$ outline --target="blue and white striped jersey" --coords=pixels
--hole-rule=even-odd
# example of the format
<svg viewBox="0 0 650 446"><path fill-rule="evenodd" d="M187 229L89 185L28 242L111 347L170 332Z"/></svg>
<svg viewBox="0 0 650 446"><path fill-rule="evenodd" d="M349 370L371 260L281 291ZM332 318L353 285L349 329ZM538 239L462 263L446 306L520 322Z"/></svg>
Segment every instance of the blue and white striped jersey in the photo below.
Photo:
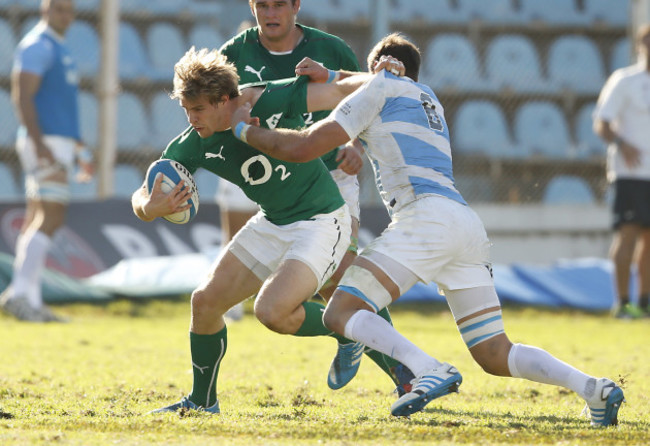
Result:
<svg viewBox="0 0 650 446"><path fill-rule="evenodd" d="M41 84L34 98L40 128L43 135L57 135L80 140L78 101L78 76L75 64L62 38L41 22L24 37L18 45L15 53L13 71L18 72L29 72L41 76Z"/></svg>
<svg viewBox="0 0 650 446"><path fill-rule="evenodd" d="M383 70L366 84L348 97L333 111L331 117L342 126L350 137L360 139L372 164L379 192L384 203L389 211L395 206L400 207L421 196L434 194L443 196L463 204L467 204L454 185L449 131L444 116L444 110L433 91L428 86L414 82L410 78L396 76Z"/></svg>

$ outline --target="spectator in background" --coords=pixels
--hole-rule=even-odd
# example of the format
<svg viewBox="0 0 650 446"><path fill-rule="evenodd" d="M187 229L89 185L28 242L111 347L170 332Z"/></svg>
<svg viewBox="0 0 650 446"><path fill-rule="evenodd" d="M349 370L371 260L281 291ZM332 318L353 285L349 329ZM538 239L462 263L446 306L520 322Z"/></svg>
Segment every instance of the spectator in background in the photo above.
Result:
<svg viewBox="0 0 650 446"><path fill-rule="evenodd" d="M53 236L58 228L62 226L70 197L69 178L75 157L87 179L92 173L90 154L84 149L80 139L78 103L78 78L74 62L64 43L64 35L74 19L74 0L41 0L41 20L21 41L16 49L11 81L12 99L21 125L18 131L16 147L25 176L26 200L25 219L16 243L16 252L12 281L0 298L0 307L20 320L36 322L57 322L62 320L43 303L41 288L41 278Z"/></svg>
<svg viewBox="0 0 650 446"><path fill-rule="evenodd" d="M614 233L610 254L614 264L617 299L613 314L620 318L637 318L650 313L649 303L650 291L650 56L650 25L645 25L637 32L637 42L640 58L637 64L617 70L610 76L600 94L594 116L594 131L609 144L607 160L607 179L614 185L615 195L613 209L614 219L613 223ZM630 301L630 270L634 259L637 267L639 298L638 306Z"/></svg>

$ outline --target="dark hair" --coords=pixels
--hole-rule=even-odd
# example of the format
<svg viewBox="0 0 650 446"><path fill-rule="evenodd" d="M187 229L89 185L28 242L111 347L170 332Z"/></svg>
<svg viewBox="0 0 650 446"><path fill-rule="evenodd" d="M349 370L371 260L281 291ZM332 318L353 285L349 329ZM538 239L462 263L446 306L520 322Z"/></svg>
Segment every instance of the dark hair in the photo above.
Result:
<svg viewBox="0 0 650 446"><path fill-rule="evenodd" d="M373 67L380 57L385 55L389 55L399 60L404 64L407 76L415 81L418 80L421 58L420 52L417 46L400 33L392 33L380 40L369 53L367 61L369 71L373 72Z"/></svg>

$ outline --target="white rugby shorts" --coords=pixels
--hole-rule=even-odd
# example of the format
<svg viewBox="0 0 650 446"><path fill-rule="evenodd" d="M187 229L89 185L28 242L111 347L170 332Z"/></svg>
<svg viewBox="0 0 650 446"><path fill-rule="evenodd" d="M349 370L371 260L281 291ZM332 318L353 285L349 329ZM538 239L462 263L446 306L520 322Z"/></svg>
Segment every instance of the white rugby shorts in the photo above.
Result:
<svg viewBox="0 0 650 446"><path fill-rule="evenodd" d="M469 207L444 197L432 195L420 198L399 208L393 215L392 221L382 234L365 248L360 255L369 255L372 259L372 252L377 252L394 260L412 272L421 281L425 283L435 282L442 291L472 288L484 286L493 286L489 253L490 244L482 222L476 213ZM393 276L388 265L383 265L388 275L394 278L401 277L398 270ZM402 291L414 284L398 283Z"/></svg>
<svg viewBox="0 0 650 446"><path fill-rule="evenodd" d="M318 281L318 290L326 282L339 265L350 243L351 229L351 218L346 204L331 213L317 215L308 220L303 220L285 225L276 225L270 222L259 212L238 232L228 246L229 250L241 261L262 281L266 280L279 266L286 259L300 260L312 270Z"/></svg>
<svg viewBox="0 0 650 446"><path fill-rule="evenodd" d="M16 151L23 170L25 174L25 185L26 195L28 199L36 199L40 198L48 200L65 202L69 201L69 179L74 168L76 147L78 143L75 139L56 135L43 135L43 142L48 146L57 162L64 166L67 172L68 177L68 181L64 184L53 183L45 181L37 174L38 170L38 159L36 151L36 147L32 139L28 136L19 132L19 135L16 142ZM52 189L52 184L56 184L56 188Z"/></svg>

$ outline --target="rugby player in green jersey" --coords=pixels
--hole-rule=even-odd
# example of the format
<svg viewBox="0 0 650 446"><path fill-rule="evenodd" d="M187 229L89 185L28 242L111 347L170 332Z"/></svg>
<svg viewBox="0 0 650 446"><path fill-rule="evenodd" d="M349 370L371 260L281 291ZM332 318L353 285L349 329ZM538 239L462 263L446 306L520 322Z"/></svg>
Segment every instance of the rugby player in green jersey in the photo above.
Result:
<svg viewBox="0 0 650 446"><path fill-rule="evenodd" d="M220 50L237 68L241 84L295 77L295 67L306 56L332 70L361 71L356 56L348 44L338 37L295 22L301 5L301 0L249 0L249 5L257 25L242 32L224 44ZM351 213L352 241L339 267L319 291L320 296L328 301L345 270L356 257L360 210L359 201L359 183L356 175L363 165L362 148L359 142L355 140L320 157L330 171ZM217 199L220 209L222 231L225 241L229 240L258 209L256 203L250 200L236 187L226 181L220 181ZM359 363L363 350L360 343L338 344L338 349L328 374L328 385L335 390L345 386L354 375L345 371L354 369L354 363ZM413 377L410 370L391 358L370 349L365 349L365 353L386 372L394 382L400 395ZM305 124L310 125L328 116L328 111L305 112ZM389 311L385 307L381 312L381 316L391 323Z"/></svg>
<svg viewBox="0 0 650 446"><path fill-rule="evenodd" d="M311 102L333 106L322 93L322 84L310 84L307 90L302 88L309 78L303 77L271 82L262 88L239 88L236 70L219 52L191 48L176 65L172 97L179 100L187 115L191 126L171 142L163 153L163 157L179 161L191 172L204 168L239 186L261 209L233 239L223 251L206 280L192 293L191 306L190 340L194 382L192 393L179 402L154 412L169 412L187 408L219 413L216 382L220 364L227 348L227 331L223 316L230 307L256 294L255 315L268 328L279 333L300 336L331 336L322 321L323 304L307 301L323 284L336 269L348 247L351 231L349 211L324 163L319 159L304 164L281 162L265 155L237 139L230 130L231 113L244 103L251 103L260 124L268 128L305 126L302 114L313 108ZM185 209L188 192L181 182L169 194L161 191L161 176L155 182L150 195L144 185L133 194L132 205L137 218L148 221ZM354 76L336 84L345 92L351 92L362 84L364 76ZM350 343L346 338L334 335L342 343Z"/></svg>

